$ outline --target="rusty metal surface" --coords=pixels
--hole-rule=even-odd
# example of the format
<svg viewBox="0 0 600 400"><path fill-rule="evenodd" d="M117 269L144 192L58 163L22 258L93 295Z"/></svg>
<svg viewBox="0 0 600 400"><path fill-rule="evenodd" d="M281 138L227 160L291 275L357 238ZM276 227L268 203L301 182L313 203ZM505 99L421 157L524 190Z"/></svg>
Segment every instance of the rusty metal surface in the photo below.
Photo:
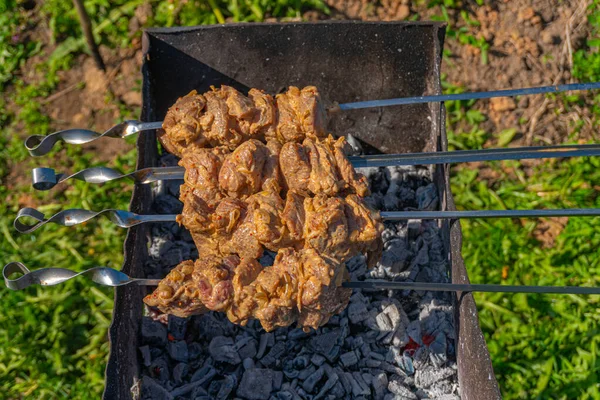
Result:
<svg viewBox="0 0 600 400"><path fill-rule="evenodd" d="M394 97L441 93L440 66L445 25L437 23L369 23L344 21L337 22L274 24L244 24L149 30L144 34L143 101L142 121L155 121L163 118L168 108L176 99L192 90L205 91L212 85L228 84L244 92L255 86L271 93L278 93L290 85L316 85L327 104ZM361 139L365 147L389 153L398 153L447 150L442 108L439 103L354 111L336 115L330 122L329 129L339 134L351 133ZM139 325L142 314L142 300L145 290L140 287L116 288L115 311L110 332L111 352L107 367L104 399L137 399L137 392L131 390L139 375L137 348ZM457 356L462 395L464 399L501 398L480 327L472 295L456 298ZM125 245L125 260L123 271L133 276L144 277L143 264L146 257L146 228L142 225L130 229ZM460 226L445 223L443 232L446 248L452 261L452 282L461 283L469 281L460 254L461 239ZM154 133L139 136L137 169L155 166L157 159L157 143ZM446 164L432 168L444 209L453 209ZM131 212L146 213L152 201L149 187L137 184L132 195Z"/></svg>

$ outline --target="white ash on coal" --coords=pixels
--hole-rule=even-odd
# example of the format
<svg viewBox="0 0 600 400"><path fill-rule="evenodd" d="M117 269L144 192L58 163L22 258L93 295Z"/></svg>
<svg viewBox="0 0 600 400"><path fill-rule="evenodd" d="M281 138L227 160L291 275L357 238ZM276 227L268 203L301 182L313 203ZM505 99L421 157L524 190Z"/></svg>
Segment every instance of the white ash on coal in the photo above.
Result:
<svg viewBox="0 0 600 400"><path fill-rule="evenodd" d="M375 399L459 399L452 303L449 294L436 292L355 290L347 308L318 330L306 333L295 327L281 328L267 334L255 320L244 327L231 324L222 313L210 313L185 319L172 316L149 314L142 322L140 348L141 398L190 399L275 399L284 400ZM352 280L383 279L404 281L448 282L448 266L438 227L434 221L385 222L383 255L376 267L368 271L364 256L353 257L347 264ZM367 200L379 210L432 210L438 207L437 188L431 182L429 169L413 167L389 167L362 170L369 178L373 194ZM160 224L152 227L147 272L151 278L163 278L178 262L198 256L189 233L175 224ZM160 184L154 207L158 213L178 213L182 208L177 196L180 182L166 181ZM273 254L266 252L259 261L265 266L273 263ZM162 165L173 165L177 160L169 155L162 158Z"/></svg>

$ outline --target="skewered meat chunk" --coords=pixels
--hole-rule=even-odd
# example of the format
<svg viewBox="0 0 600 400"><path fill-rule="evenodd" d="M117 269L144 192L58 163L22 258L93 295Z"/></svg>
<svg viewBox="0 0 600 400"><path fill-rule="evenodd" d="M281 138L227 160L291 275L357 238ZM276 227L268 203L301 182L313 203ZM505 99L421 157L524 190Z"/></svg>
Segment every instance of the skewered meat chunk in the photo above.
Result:
<svg viewBox="0 0 600 400"><path fill-rule="evenodd" d="M232 322L245 325L250 318L257 318L265 330L270 331L278 327L288 326L296 321L302 328L317 328L327 322L331 316L341 311L348 303L352 291L341 287L342 282L349 278L344 264L332 259L323 257L313 249L295 250L287 248L279 251L273 266L263 268L254 260L230 256L223 258L212 256L201 257L194 263L188 261L184 262L171 271L155 291L144 299L147 305L158 307L161 311L183 317L204 313L209 310L225 312Z"/></svg>
<svg viewBox="0 0 600 400"><path fill-rule="evenodd" d="M267 190L269 186L275 185L273 189L279 192L279 170L277 166L278 162L278 153L259 141L254 139L246 141L242 144L234 151L226 157L220 170L218 178L221 189L231 197L244 198L262 190Z"/></svg>
<svg viewBox="0 0 600 400"><path fill-rule="evenodd" d="M325 194L334 196L343 192L348 193L354 192L363 197L370 194L366 177L356 172L347 157L345 151L347 143L343 136L336 140L330 136L322 140L305 139L302 144L294 143L284 143L279 156L280 166L284 182L290 190L309 192L315 194Z"/></svg>
<svg viewBox="0 0 600 400"><path fill-rule="evenodd" d="M251 283L260 273L262 267L255 259L241 259L235 255L222 258L212 255L208 256L202 256L194 262L190 261L184 261L171 271L159 284L158 288L144 299L147 305L158 307L163 312L182 317L204 313L209 310L218 311L227 311L235 299L234 292Z"/></svg>
<svg viewBox="0 0 600 400"><path fill-rule="evenodd" d="M326 121L325 112L317 89L311 86L300 89L291 86L287 93L278 95L276 103L273 97L259 90L251 89L248 98L232 87L223 85L218 89L214 88L203 95L193 91L178 100L168 111L163 124L163 129L159 131L159 139L167 151L181 157L187 152L210 146L224 146L232 150L249 139L255 139L265 142L269 140L277 140L283 143L290 141L301 141L308 137L321 137L325 135L324 125Z"/></svg>
<svg viewBox="0 0 600 400"><path fill-rule="evenodd" d="M322 105L320 100L320 96L315 86L309 86L300 90L296 87L289 87L288 91L276 96L277 108L279 112L279 118L277 126L277 133L279 141L283 143L290 142L299 142L308 137L321 137L325 135L324 126L326 118L325 110Z"/></svg>

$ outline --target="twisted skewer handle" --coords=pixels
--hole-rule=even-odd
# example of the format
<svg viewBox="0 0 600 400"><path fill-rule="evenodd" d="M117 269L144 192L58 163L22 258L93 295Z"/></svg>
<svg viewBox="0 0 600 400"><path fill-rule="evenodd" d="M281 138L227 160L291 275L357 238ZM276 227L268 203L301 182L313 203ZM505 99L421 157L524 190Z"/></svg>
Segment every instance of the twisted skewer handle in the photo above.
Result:
<svg viewBox="0 0 600 400"><path fill-rule="evenodd" d="M110 168L104 167L95 167L82 170L70 175L60 174L56 174L55 170L50 168L36 168L32 170L32 177L33 187L37 190L49 190L58 184L70 179L75 179L90 183L103 183L114 180L126 178L134 180L135 182L144 184L167 179L183 179L185 170L179 167L145 168L126 174Z"/></svg>
<svg viewBox="0 0 600 400"><path fill-rule="evenodd" d="M9 289L16 290L21 290L36 284L44 286L50 286L59 284L79 276L84 276L96 283L101 285L115 287L129 284L144 285L148 285L152 286L157 285L160 280L156 279L144 279L132 278L124 273L114 269L105 267L97 267L89 269L79 273L63 268L45 268L34 271L30 271L25 265L19 262L12 262L5 265L2 272L5 284ZM8 278L15 273L23 275L15 279Z"/></svg>
<svg viewBox="0 0 600 400"><path fill-rule="evenodd" d="M142 223L153 222L171 222L175 221L176 215L141 215L122 210L110 209L106 209L98 212L82 209L70 209L58 212L46 220L44 214L33 208L26 208L20 209L14 222L15 229L21 233L31 233L47 223L54 223L65 226L71 226L83 223L100 215L107 215L112 222L119 227L128 228ZM27 218L31 218L39 222L32 224L28 224L22 221Z"/></svg>
<svg viewBox="0 0 600 400"><path fill-rule="evenodd" d="M107 137L124 138L142 131L149 130L158 129L162 127L162 122L153 122L147 123L136 121L126 121L112 127L104 133L99 133L85 129L69 129L53 133L46 136L40 135L33 135L28 137L25 141L25 146L32 156L41 156L47 154L58 141L63 141L69 144L81 144L88 143L103 137Z"/></svg>

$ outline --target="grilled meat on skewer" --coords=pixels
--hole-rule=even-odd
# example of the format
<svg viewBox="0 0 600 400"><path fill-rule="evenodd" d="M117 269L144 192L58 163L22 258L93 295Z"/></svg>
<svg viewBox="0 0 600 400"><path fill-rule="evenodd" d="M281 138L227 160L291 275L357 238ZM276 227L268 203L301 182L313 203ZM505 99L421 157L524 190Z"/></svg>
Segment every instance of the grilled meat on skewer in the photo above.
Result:
<svg viewBox="0 0 600 400"><path fill-rule="evenodd" d="M233 150L242 143L250 139L255 139L265 142L269 140L277 140L282 143L293 141L300 142L308 137L316 138L325 136L325 110L321 102L320 95L315 87L309 86L302 89L292 87L285 93L273 97L256 89L250 89L248 98L230 86L223 86L202 94L193 91L178 100L168 111L163 124L163 128L159 133L159 140L168 151L180 157L188 151L194 151L200 148L223 146Z"/></svg>
<svg viewBox="0 0 600 400"><path fill-rule="evenodd" d="M262 268L256 260L229 256L221 259L215 256L202 257L195 261L185 261L170 272L155 291L144 299L148 305L158 307L161 311L183 317L204 313L210 310L224 312L232 322L244 325L252 318L258 319L265 330L270 331L278 327L287 326L297 321L302 328L317 328L325 324L331 316L341 311L348 303L352 291L341 287L342 282L348 279L348 274L344 264L334 259L322 256L313 249L296 250L289 248L279 250L273 266Z"/></svg>

